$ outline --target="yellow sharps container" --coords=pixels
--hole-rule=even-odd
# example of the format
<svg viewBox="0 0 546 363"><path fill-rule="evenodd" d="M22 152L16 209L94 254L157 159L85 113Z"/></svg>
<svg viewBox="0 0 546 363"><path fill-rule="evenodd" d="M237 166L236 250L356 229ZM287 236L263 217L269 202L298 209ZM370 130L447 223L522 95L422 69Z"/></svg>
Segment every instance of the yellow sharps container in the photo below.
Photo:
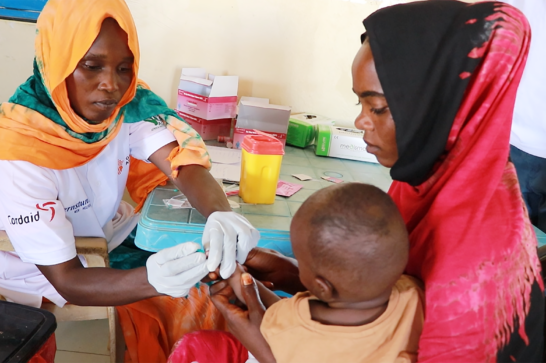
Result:
<svg viewBox="0 0 546 363"><path fill-rule="evenodd" d="M265 134L259 134L257 135L248 135L244 137L242 145L242 160L239 196L243 199L245 203L264 204L273 204L275 200L276 191L284 149L283 145L279 140L272 136Z"/></svg>

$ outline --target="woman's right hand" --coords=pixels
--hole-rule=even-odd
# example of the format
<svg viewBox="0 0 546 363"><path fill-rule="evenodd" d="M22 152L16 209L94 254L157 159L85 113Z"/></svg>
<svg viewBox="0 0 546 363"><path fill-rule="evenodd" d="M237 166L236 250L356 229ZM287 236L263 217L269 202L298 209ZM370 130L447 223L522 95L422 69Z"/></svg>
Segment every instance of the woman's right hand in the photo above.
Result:
<svg viewBox="0 0 546 363"><path fill-rule="evenodd" d="M149 257L146 264L148 281L159 293L169 295L173 297L182 297L187 296L191 288L208 274L208 270L206 266L206 257L204 253L197 251L202 247L198 244L193 242L188 242L164 249Z"/></svg>
<svg viewBox="0 0 546 363"><path fill-rule="evenodd" d="M258 280L266 283L271 281L274 290L280 290L292 294L307 290L302 284L299 278L299 268L296 260L286 256L274 250L257 247L250 251L244 265L252 276Z"/></svg>

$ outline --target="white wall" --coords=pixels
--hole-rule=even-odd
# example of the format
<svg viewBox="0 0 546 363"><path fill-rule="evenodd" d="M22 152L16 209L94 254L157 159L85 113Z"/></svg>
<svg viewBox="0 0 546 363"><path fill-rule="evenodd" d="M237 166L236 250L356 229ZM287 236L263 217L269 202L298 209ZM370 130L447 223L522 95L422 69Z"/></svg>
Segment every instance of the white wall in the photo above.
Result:
<svg viewBox="0 0 546 363"><path fill-rule="evenodd" d="M358 110L355 97L351 91L350 64L360 45L359 36L363 29L361 21L378 7L379 1L371 1L364 4L338 0L127 0L138 28L141 50L141 70L139 76L174 108L176 101L176 87L181 68L185 66L200 66L215 74L240 75L239 96L268 97L272 102L292 106L294 111L307 111L321 114L351 123ZM31 74L34 40L34 24L0 21L0 101L6 101L18 85Z"/></svg>
<svg viewBox="0 0 546 363"><path fill-rule="evenodd" d="M198 0L194 1L164 0L158 1L128 0L139 31L143 67L140 75L169 102L174 106L178 76L183 66L200 66L215 74L240 75L240 96L269 97L271 102L292 106L294 111L308 111L351 122L357 113L356 99L351 90L350 65L360 45L359 36L363 32L362 20L378 7L378 2L359 4L337 0Z"/></svg>
<svg viewBox="0 0 546 363"><path fill-rule="evenodd" d="M318 113L350 125L358 112L357 99L352 93L350 69L352 60L360 45L359 36L363 31L362 20L381 5L391 3L397 0L164 0L127 0L138 28L141 50L141 76L172 108L176 103L176 89L181 68L189 66L205 67L210 73L240 75L239 96L267 97L274 103L292 106L293 110ZM34 24L0 21L0 102L6 101L18 86L32 73Z"/></svg>
<svg viewBox="0 0 546 363"><path fill-rule="evenodd" d="M6 102L18 86L26 80L32 73L32 65L34 54L34 46L35 24L0 20L0 102Z"/></svg>

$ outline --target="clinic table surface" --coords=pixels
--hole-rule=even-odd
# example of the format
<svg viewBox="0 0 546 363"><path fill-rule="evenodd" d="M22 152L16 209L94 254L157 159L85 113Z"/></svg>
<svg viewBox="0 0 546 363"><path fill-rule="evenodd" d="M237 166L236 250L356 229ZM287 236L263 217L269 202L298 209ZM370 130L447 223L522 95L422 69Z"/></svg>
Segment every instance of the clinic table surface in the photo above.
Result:
<svg viewBox="0 0 546 363"><path fill-rule="evenodd" d="M374 185L387 192L392 181L388 169L376 163L365 162L326 157L316 156L314 146L303 149L286 145L281 167L279 180L302 185L302 189L289 198L277 196L274 203L270 205L245 204L239 196L232 196L227 198L240 204L240 208L233 211L243 214L265 237L269 233L285 236L281 239L287 240L291 220L298 209L307 198L316 191L334 184L320 178L324 176L335 177L347 182L362 182ZM163 203L163 198L169 198L173 195L172 188L166 187L159 187L149 197L149 215L154 215L154 219L159 220L163 219L173 221L179 221L183 224L202 227L206 221L195 209L189 210L167 210ZM138 242L139 247L153 251L167 247L156 243L148 246L146 240ZM546 234L535 228L537 234L539 246L546 245ZM308 181L301 181L293 177L292 174L304 174L314 179ZM206 143L219 146L218 142Z"/></svg>
<svg viewBox="0 0 546 363"><path fill-rule="evenodd" d="M365 162L326 157L316 156L313 146L303 149L290 146L286 146L281 166L279 180L302 185L303 188L290 197L276 196L274 203L269 205L247 204L238 196L230 196L229 199L240 204L240 208L234 208L235 212L243 215L262 233L261 246L272 248L280 247L282 252L290 250L289 241L289 229L292 218L303 202L315 191L334 184L320 178L328 176L338 178L346 182L365 182L376 186L387 192L392 181L388 169L376 163ZM135 242L139 247L147 250L154 251L171 246L183 240L198 240L204 226L206 219L194 209L168 209L163 201L180 194L172 185L158 187L149 195L142 212L143 216L140 223ZM176 238L172 235L156 233L142 235L144 220L160 229L170 228L188 232L186 238ZM313 179L308 181L301 181L292 176L294 174L305 174ZM163 227L160 222L166 222ZM269 241L275 245L268 245Z"/></svg>

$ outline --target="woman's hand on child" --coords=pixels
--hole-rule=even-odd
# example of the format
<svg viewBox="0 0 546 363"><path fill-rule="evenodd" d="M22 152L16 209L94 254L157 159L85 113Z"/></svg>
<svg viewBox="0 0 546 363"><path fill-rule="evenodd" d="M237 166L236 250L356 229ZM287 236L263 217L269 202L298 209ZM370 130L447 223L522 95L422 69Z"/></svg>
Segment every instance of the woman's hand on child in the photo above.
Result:
<svg viewBox="0 0 546 363"><path fill-rule="evenodd" d="M270 283L275 290L281 290L291 294L307 290L301 283L299 277L299 268L296 260L286 256L274 250L257 247L251 250L244 265L250 274L263 283L266 287L271 288Z"/></svg>
<svg viewBox="0 0 546 363"><path fill-rule="evenodd" d="M200 281L203 283L217 282L223 280L220 275L219 269L218 267L215 271L211 272L210 272ZM241 265L237 263L237 267L235 271L228 280L231 280L235 274L236 274L239 269L239 266L242 271L238 274L237 280L238 282L240 277L240 273L247 272L248 272L248 269L243 265ZM260 281L261 284L268 289L273 290L274 286L272 282L266 281Z"/></svg>
<svg viewBox="0 0 546 363"><path fill-rule="evenodd" d="M216 284L211 287L211 297L214 304L226 319L229 329L235 336L254 356L260 363L274 363L275 359L268 344L265 340L260 331L260 326L266 310L260 299L256 282L249 273L242 273L240 279L240 292L248 310L244 310L237 306L230 303L230 299L234 296L234 292L228 281L222 281Z"/></svg>
<svg viewBox="0 0 546 363"><path fill-rule="evenodd" d="M254 228L246 218L241 215L234 212L214 212L208 218L204 230L202 242L204 247L209 251L207 266L210 272L215 271L220 265L220 274L223 279L227 278L231 276L235 270L236 266L236 262L244 263L249 253L257 244L260 237L258 230Z"/></svg>

